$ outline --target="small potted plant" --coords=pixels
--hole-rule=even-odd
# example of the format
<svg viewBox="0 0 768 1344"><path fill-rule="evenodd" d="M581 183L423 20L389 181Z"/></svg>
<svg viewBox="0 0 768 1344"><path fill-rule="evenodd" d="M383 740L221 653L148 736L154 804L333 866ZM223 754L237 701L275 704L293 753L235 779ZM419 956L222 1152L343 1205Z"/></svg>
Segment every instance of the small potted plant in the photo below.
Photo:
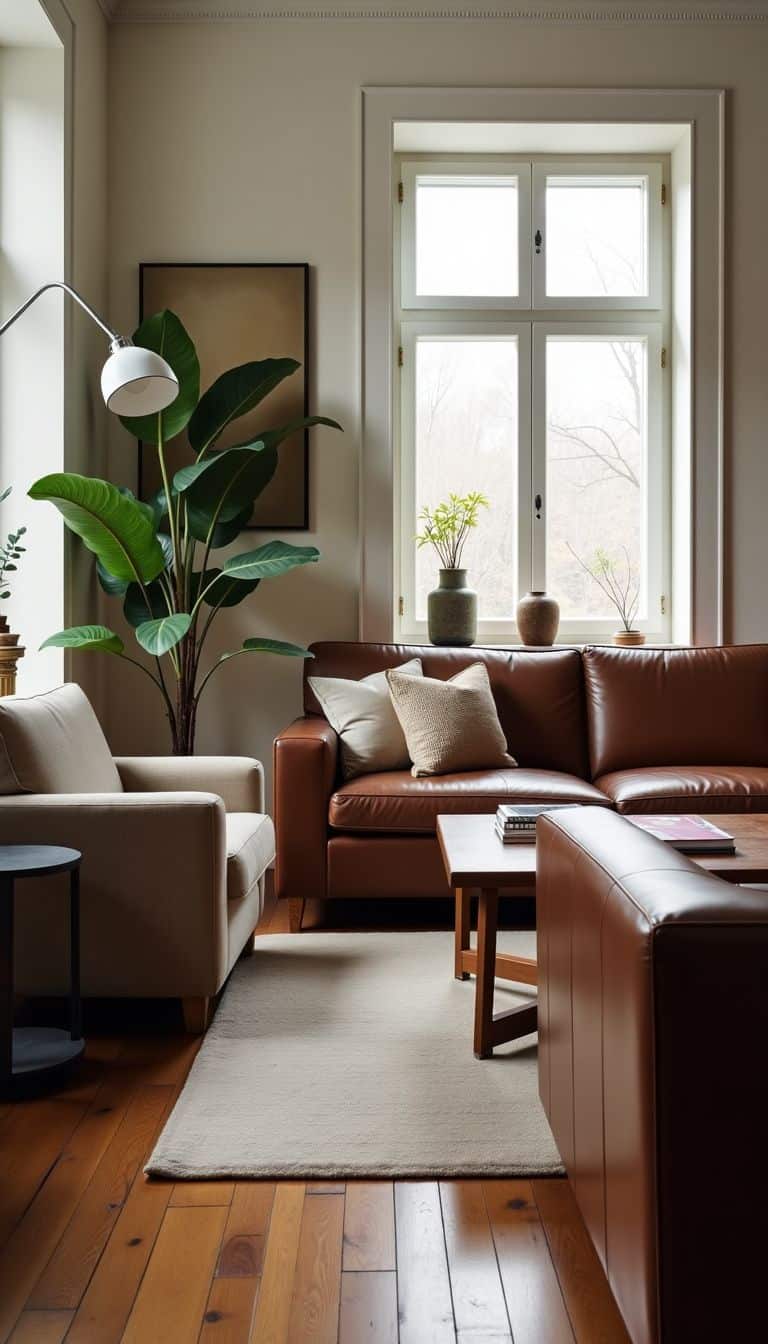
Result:
<svg viewBox="0 0 768 1344"><path fill-rule="evenodd" d="M17 661L24 655L25 650L18 645L19 635L10 632L7 617L4 612L0 611L0 697L15 694ZM12 576L17 572L18 567L17 563L26 549L21 541L27 529L23 526L9 533L4 544L0 544L0 601L4 601L11 597ZM13 488L9 486L0 495L0 505L8 498Z"/></svg>
<svg viewBox="0 0 768 1344"><path fill-rule="evenodd" d="M489 500L481 492L471 492L464 496L452 493L432 510L423 507L418 517L423 529L415 538L419 547L432 545L440 561L439 586L428 594L428 632L430 640L434 645L468 647L474 643L477 635L477 594L466 585L466 571L461 564L463 552L470 531L478 525L480 509L489 507Z"/></svg>
<svg viewBox="0 0 768 1344"><path fill-rule="evenodd" d="M569 550L581 567L603 591L617 611L621 622L621 628L613 634L613 641L616 645L630 647L645 644L645 634L633 626L639 607L639 580L635 572L627 546L622 547L624 561L622 565L601 548L597 549L590 564L584 562L571 545L567 543Z"/></svg>

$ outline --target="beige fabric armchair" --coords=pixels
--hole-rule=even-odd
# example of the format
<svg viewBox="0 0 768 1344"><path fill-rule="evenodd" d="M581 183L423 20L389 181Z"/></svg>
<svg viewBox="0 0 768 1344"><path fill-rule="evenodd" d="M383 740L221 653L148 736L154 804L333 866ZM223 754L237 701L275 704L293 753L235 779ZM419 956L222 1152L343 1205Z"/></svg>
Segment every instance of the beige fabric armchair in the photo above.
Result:
<svg viewBox="0 0 768 1344"><path fill-rule="evenodd" d="M113 758L91 706L80 688L71 683L39 697L0 699L0 844L33 842L69 845L81 850L81 937L83 994L93 996L181 997L188 1030L201 1031L207 1026L211 1002L250 939L263 911L265 871L274 857L274 829L263 809L263 772L259 761L237 757ZM29 995L67 992L66 903L51 877L26 883L16 910L16 987Z"/></svg>

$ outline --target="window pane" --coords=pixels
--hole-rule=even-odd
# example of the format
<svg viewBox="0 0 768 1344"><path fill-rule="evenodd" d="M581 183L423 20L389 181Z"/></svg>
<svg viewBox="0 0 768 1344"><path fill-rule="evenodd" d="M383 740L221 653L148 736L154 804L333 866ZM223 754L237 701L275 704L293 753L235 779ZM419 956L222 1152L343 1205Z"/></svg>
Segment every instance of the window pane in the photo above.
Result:
<svg viewBox="0 0 768 1344"><path fill-rule="evenodd" d="M648 292L647 225L647 178L573 178L548 175L546 183L546 229L545 233L546 289L547 296L616 297L646 296Z"/></svg>
<svg viewBox="0 0 768 1344"><path fill-rule="evenodd" d="M517 179L513 177L493 178L446 179L422 177L416 180L416 285L418 294L426 296L513 296L518 294L518 198Z"/></svg>
<svg viewBox="0 0 768 1344"><path fill-rule="evenodd" d="M415 496L411 536L418 530L416 516L425 504L432 509L451 492L463 495L474 490L487 494L491 507L481 511L479 527L469 535L463 558L470 585L478 592L480 617L501 618L513 616L517 598L518 347L516 337L443 339L423 336L416 345L416 430ZM428 592L437 585L439 561L431 547L416 549L416 617L426 619Z"/></svg>
<svg viewBox="0 0 768 1344"><path fill-rule="evenodd" d="M616 568L616 577L622 588L641 589L640 617L645 615L644 572L647 347L644 338L548 337L546 351L547 419L546 455L547 497L546 573L548 590L559 600L563 618L612 617L621 625L614 605L582 567L599 565L601 552Z"/></svg>

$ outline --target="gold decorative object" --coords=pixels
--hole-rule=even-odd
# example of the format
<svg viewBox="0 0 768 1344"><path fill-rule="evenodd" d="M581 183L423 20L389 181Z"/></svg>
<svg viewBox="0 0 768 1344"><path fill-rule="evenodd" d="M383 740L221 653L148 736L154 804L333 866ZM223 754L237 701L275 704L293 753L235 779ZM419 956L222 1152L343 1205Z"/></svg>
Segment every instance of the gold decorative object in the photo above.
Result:
<svg viewBox="0 0 768 1344"><path fill-rule="evenodd" d="M0 615L0 697L15 695L16 687L17 663L20 658L24 656L25 648L18 645L19 635L10 632L6 615Z"/></svg>

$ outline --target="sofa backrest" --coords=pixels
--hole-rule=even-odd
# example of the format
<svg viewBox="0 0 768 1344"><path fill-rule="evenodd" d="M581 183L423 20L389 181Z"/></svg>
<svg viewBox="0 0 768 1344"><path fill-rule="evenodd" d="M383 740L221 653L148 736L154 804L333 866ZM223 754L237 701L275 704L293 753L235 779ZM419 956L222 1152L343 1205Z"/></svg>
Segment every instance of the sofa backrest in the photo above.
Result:
<svg viewBox="0 0 768 1344"><path fill-rule="evenodd" d="M421 658L425 676L446 680L472 663L483 662L487 668L500 720L510 751L521 766L567 772L584 778L588 777L588 752L581 654L576 649L508 651L482 648L450 649L431 646L342 642L320 642L310 646L315 659L305 661L304 698L305 713L323 713L307 681L307 676L327 676L358 679L380 670L395 667L413 657Z"/></svg>
<svg viewBox="0 0 768 1344"><path fill-rule="evenodd" d="M37 793L116 793L124 791L121 780L98 720L86 696L78 685L71 683L33 697L10 697L0 700L0 794Z"/></svg>
<svg viewBox="0 0 768 1344"><path fill-rule="evenodd" d="M659 766L710 765L768 765L768 644L718 647L669 649L618 649L598 647L584 649L583 654L592 778L623 769Z"/></svg>

